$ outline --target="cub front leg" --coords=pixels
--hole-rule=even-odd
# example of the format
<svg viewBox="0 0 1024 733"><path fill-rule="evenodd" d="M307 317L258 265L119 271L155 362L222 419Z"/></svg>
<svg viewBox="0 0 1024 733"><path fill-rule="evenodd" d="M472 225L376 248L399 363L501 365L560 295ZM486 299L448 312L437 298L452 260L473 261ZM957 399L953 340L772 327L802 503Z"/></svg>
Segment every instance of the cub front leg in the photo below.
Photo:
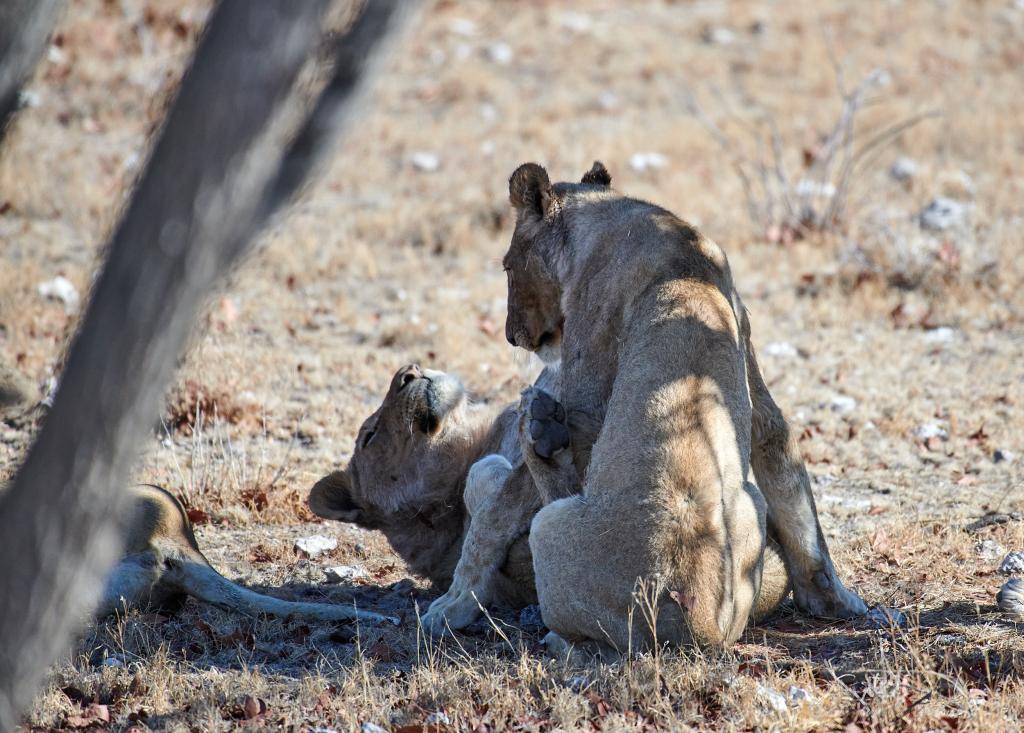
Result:
<svg viewBox="0 0 1024 733"><path fill-rule="evenodd" d="M544 390L531 386L522 392L519 410L519 435L524 461L529 468L539 494L544 505L581 492L579 476L574 465L566 414L562 405Z"/></svg>
<svg viewBox="0 0 1024 733"><path fill-rule="evenodd" d="M495 598L495 579L514 542L528 531L531 520L540 503L525 465L515 468L502 456L493 453L474 464L468 474L464 498L469 516L469 524L450 588L432 603L421 620L425 629L433 635L464 628L474 622L481 614L481 608L502 598Z"/></svg>

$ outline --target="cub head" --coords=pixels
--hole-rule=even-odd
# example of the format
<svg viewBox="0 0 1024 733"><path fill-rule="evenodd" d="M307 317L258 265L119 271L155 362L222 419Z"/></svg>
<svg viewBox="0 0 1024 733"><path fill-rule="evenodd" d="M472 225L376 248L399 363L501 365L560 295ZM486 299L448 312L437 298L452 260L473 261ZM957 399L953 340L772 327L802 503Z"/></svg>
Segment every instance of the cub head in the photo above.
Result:
<svg viewBox="0 0 1024 733"><path fill-rule="evenodd" d="M511 344L538 354L548 364L559 359L563 322L561 303L562 292L557 273L560 259L565 256L567 225L563 215L564 204L572 196L596 190L607 190L612 179L603 164L595 162L578 184L566 183L552 184L545 169L536 163L525 163L515 170L509 181L510 200L516 211L516 223L509 249L502 261L508 283L508 303L505 336Z"/></svg>
<svg viewBox="0 0 1024 733"><path fill-rule="evenodd" d="M382 528L390 518L405 511L415 512L424 503L437 498L424 477L446 473L444 462L452 463L449 447L463 417L466 400L464 387L457 377L437 371L423 369L414 364L401 368L394 376L382 404L360 427L349 466L324 477L311 490L308 501L311 510L320 517L358 524L368 528Z"/></svg>

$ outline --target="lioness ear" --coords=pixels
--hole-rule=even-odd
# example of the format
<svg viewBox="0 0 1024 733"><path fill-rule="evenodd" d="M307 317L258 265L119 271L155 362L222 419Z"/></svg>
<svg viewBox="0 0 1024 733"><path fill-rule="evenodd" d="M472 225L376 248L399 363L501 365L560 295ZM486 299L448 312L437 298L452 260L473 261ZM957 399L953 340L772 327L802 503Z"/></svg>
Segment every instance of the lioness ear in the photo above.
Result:
<svg viewBox="0 0 1024 733"><path fill-rule="evenodd" d="M526 163L517 168L509 179L509 194L512 205L520 212L542 219L547 213L551 205L553 198L550 180L546 171L543 167L535 163Z"/></svg>
<svg viewBox="0 0 1024 733"><path fill-rule="evenodd" d="M351 479L343 469L331 473L319 480L311 490L308 499L308 504L313 513L321 517L351 523L358 523L362 518L363 512L353 501L351 494Z"/></svg>
<svg viewBox="0 0 1024 733"><path fill-rule="evenodd" d="M580 183L604 186L610 186L611 180L611 176L601 161L595 161L590 170L583 175Z"/></svg>

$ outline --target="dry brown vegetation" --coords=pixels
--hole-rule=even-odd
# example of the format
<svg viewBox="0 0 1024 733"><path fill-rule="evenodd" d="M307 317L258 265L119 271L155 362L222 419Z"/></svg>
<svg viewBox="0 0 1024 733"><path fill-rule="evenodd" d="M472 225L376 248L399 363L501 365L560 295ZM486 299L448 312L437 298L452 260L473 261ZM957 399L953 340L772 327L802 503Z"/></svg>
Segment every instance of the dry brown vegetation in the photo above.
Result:
<svg viewBox="0 0 1024 733"><path fill-rule="evenodd" d="M1019 1L790 4L742 2L463 3L437 0L401 49L327 173L212 300L136 476L176 491L191 509L204 552L227 576L286 595L393 608L406 617L402 628L332 628L240 619L191 602L174 618L136 614L89 630L70 659L58 666L25 723L30 727L128 730L353 729L366 722L403 730L704 729L723 730L1013 730L1024 715L1024 645L1019 628L994 611L999 550L1024 548L1022 479L1024 378L1020 251L1024 195L1024 9ZM719 659L675 650L610 667L570 668L539 653L540 630L501 610L466 634L438 645L419 638L413 601L428 602L435 593L409 576L380 536L343 525L314 525L302 499L316 478L345 461L360 421L375 408L395 367L414 360L461 374L481 401L511 400L533 372L503 341L504 278L498 263L511 230L504 181L524 159L544 162L555 177L578 177L596 157L607 163L617 188L664 205L694 222L725 247L751 316L767 379L800 436L840 573L871 602L901 607L912 617L908 628L884 630L806 619L790 610L749 632L733 652ZM86 293L104 239L202 25L206 1L71 2L0 159L0 358L43 396L76 315L37 294L37 284L62 274ZM850 177L841 216L787 231L785 215L753 223L731 154L784 169L789 182L808 178L842 112L837 65L847 92L876 69L885 70L857 113L851 145L925 111L939 112L864 157ZM11 476L32 434L33 418L0 414L0 479ZM923 229L917 215L938 195L963 204L967 219L945 230ZM340 546L327 558L304 559L291 550L297 536L335 534ZM324 565L360 565L369 575L349 586L324 585ZM901 156L917 161L915 175L896 181L888 169ZM708 132L708 118L734 142L726 155ZM1008 521L968 530L970 520L997 511ZM635 153L659 153L654 166L630 165ZM423 170L423 152L437 155L437 170Z"/></svg>

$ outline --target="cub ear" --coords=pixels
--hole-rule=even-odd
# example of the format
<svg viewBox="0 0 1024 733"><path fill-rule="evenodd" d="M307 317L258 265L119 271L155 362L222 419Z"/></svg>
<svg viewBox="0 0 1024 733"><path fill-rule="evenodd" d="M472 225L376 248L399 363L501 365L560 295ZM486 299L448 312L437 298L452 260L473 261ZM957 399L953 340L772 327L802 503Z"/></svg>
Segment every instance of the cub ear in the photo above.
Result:
<svg viewBox="0 0 1024 733"><path fill-rule="evenodd" d="M595 161L590 170L583 175L580 183L587 184L598 185L608 187L611 182L611 176L601 161Z"/></svg>
<svg viewBox="0 0 1024 733"><path fill-rule="evenodd" d="M321 517L351 523L359 523L363 516L363 512L354 502L351 495L351 479L343 469L331 473L319 480L311 489L308 499L308 504L313 513Z"/></svg>
<svg viewBox="0 0 1024 733"><path fill-rule="evenodd" d="M520 212L538 218L542 218L547 214L553 200L553 194L550 181L546 170L541 166L535 163L525 163L515 170L509 180L509 192L511 204Z"/></svg>

